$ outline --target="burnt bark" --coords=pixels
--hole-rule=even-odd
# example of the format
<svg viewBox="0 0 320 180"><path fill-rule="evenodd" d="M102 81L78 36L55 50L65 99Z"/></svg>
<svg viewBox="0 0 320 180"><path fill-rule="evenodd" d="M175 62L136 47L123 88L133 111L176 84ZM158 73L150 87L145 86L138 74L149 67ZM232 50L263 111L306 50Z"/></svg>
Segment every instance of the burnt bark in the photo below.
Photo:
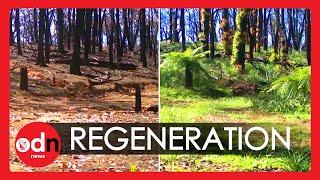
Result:
<svg viewBox="0 0 320 180"><path fill-rule="evenodd" d="M76 20L74 32L74 41L73 45L74 45L73 49L73 53L70 65L70 73L73 74L77 75L81 75L80 66L80 38L82 30L81 30L84 16L85 12L85 10L83 9L77 9L76 12Z"/></svg>

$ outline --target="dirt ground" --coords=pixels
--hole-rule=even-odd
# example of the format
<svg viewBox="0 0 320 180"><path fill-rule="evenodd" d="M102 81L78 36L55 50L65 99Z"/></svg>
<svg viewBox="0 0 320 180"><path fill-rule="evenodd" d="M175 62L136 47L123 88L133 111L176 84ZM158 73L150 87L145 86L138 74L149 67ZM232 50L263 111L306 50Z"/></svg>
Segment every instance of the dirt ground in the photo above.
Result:
<svg viewBox="0 0 320 180"><path fill-rule="evenodd" d="M70 54L63 57L57 57L53 56L49 65L45 68L35 65L36 57L35 47L24 48L23 56L17 56L14 49L11 49L10 58L10 150L10 171L61 171L69 172L88 171L132 171L133 168L137 171L158 171L159 164L157 155L60 155L51 165L41 168L33 168L25 165L16 155L14 146L15 138L20 128L27 124L32 122L71 123L79 122L86 123L129 123L137 122L152 123L158 122L158 112L148 111L148 107L158 104L158 67L142 68L138 60L138 56L131 53L124 55L132 63L138 65L137 69L129 71L119 70L114 70L104 67L91 67L81 66L81 71L85 74L91 74L98 75L97 79L104 76L108 75L108 81L98 85L91 86L87 77L68 74L70 66L66 64L55 63L55 61L65 58L70 58ZM29 88L28 92L19 90L20 74L20 67L28 67L28 72ZM134 112L135 98L135 93L134 84L139 83L141 87L142 101L142 112L138 113ZM92 58L103 60L106 54L101 54Z"/></svg>

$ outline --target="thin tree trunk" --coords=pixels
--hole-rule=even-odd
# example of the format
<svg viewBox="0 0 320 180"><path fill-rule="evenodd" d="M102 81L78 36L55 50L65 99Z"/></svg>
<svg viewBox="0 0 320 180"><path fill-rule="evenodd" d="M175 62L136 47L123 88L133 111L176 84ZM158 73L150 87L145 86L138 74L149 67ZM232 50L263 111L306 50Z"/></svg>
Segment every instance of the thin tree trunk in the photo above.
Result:
<svg viewBox="0 0 320 180"><path fill-rule="evenodd" d="M274 48L274 52L277 53L278 53L279 41L279 34L280 18L279 9L275 8L277 9L274 9L275 13L276 18L275 16L276 21L275 19L274 30L275 31L274 38L274 45L273 43Z"/></svg>
<svg viewBox="0 0 320 180"><path fill-rule="evenodd" d="M87 64L89 63L89 59L88 57L90 52L91 42L91 38L90 40L91 34L91 30L92 26L91 28L92 20L92 9L88 9L86 10L85 19L85 35L84 39L85 37L84 44L85 47L84 52L84 63Z"/></svg>
<svg viewBox="0 0 320 180"><path fill-rule="evenodd" d="M10 13L10 21L9 25L10 29L10 46L13 46L14 44L14 36L13 33L14 35L12 27L12 22L13 16L12 18L13 14L13 10L11 8Z"/></svg>
<svg viewBox="0 0 320 180"><path fill-rule="evenodd" d="M98 34L98 40L99 48L99 52L102 52L103 40L102 32L103 26L102 10L103 9L99 8L99 14L98 19L99 23ZM105 16L104 14L103 17Z"/></svg>
<svg viewBox="0 0 320 180"><path fill-rule="evenodd" d="M311 20L310 9L306 9L307 13L306 11L306 30L305 34L306 38L306 46L307 56L307 60L309 67L311 64Z"/></svg>
<svg viewBox="0 0 320 180"><path fill-rule="evenodd" d="M44 11L46 12L45 15L45 59L46 63L49 63L50 55L50 41L51 35L50 26L51 22L50 24L49 10L47 9Z"/></svg>
<svg viewBox="0 0 320 180"><path fill-rule="evenodd" d="M239 11L237 15L237 29L234 36L233 41L233 51L232 60L239 72L242 73L245 71L245 50L246 40L246 36L248 21L248 17L249 9L239 9Z"/></svg>
<svg viewBox="0 0 320 180"><path fill-rule="evenodd" d="M216 34L215 31L215 24L214 11L215 10L211 9L211 21L210 36L210 58L213 59L214 59L215 49L215 42L214 44Z"/></svg>
<svg viewBox="0 0 320 180"><path fill-rule="evenodd" d="M223 32L222 36L221 41L223 48L224 54L226 55L230 55L231 53L231 43L229 38L230 34L229 17L229 10L228 8L224 8L222 14L222 19L220 24L220 28L221 28Z"/></svg>
<svg viewBox="0 0 320 180"><path fill-rule="evenodd" d="M20 15L18 7L16 10L15 19L15 28L17 41L17 45L18 55L22 55L21 43L20 30Z"/></svg>
<svg viewBox="0 0 320 180"><path fill-rule="evenodd" d="M72 34L73 26L71 19L72 9L69 8L68 11L68 29L67 46L70 51L71 48L71 38Z"/></svg>
<svg viewBox="0 0 320 180"><path fill-rule="evenodd" d="M143 8L142 7L139 11L140 30L140 60L143 64L144 67L147 67L146 50L146 26L145 13L145 9Z"/></svg>
<svg viewBox="0 0 320 180"><path fill-rule="evenodd" d="M264 16L263 21L263 42L264 50L267 51L268 51L268 19L269 19L267 15L267 10L268 9L264 8L264 13L262 14L264 14L263 18ZM270 17L270 14L269 15Z"/></svg>
<svg viewBox="0 0 320 180"><path fill-rule="evenodd" d="M57 25L58 41L58 51L60 55L64 54L64 37L63 33L64 29L64 18L63 20L64 16L63 9L59 8L55 11L57 11Z"/></svg>
<svg viewBox="0 0 320 180"><path fill-rule="evenodd" d="M80 38L82 30L81 28L82 28L83 19L85 12L85 10L83 9L77 9L76 12L76 20L74 32L74 41L73 45L74 45L73 49L73 53L71 62L70 67L70 73L72 74L81 75L80 66L81 61L80 60Z"/></svg>
<svg viewBox="0 0 320 180"><path fill-rule="evenodd" d="M173 9L171 8L169 8L169 38L170 42L172 42L173 36Z"/></svg>
<svg viewBox="0 0 320 180"><path fill-rule="evenodd" d="M110 29L109 44L109 63L114 63L113 56L113 51L114 35L114 30L115 22L114 13L114 9L112 8L108 11L110 11L111 21Z"/></svg>
<svg viewBox="0 0 320 180"><path fill-rule="evenodd" d="M260 52L260 49L262 41L262 37L263 23L263 11L260 7L260 9L258 9L258 13L257 26L256 36L257 38L256 47L256 51L259 52Z"/></svg>
<svg viewBox="0 0 320 180"><path fill-rule="evenodd" d="M92 43L91 50L92 54L95 54L96 52L96 46L98 38L97 39L98 25L98 9L94 9L93 12L94 10L94 17L93 26L92 39Z"/></svg>
<svg viewBox="0 0 320 180"><path fill-rule="evenodd" d="M34 33L34 37L36 44L38 41L38 24L37 26L38 18L38 12L36 8L34 8L33 11L33 25Z"/></svg>
<svg viewBox="0 0 320 180"><path fill-rule="evenodd" d="M250 60L254 59L253 58L253 55L254 49L256 45L256 31L257 23L256 25L257 21L257 11L258 13L257 9L252 9L251 12L251 19L249 33L250 40L249 49Z"/></svg>
<svg viewBox="0 0 320 180"><path fill-rule="evenodd" d="M117 60L118 61L120 61L123 54L121 42L121 30L120 21L119 8L117 8L116 11L116 28L115 26L116 30L115 36L116 44Z"/></svg>
<svg viewBox="0 0 320 180"><path fill-rule="evenodd" d="M183 8L181 8L180 21L180 25L182 40L182 50L185 51L186 49L186 44L185 29L185 18L184 13L185 15L185 9Z"/></svg>
<svg viewBox="0 0 320 180"><path fill-rule="evenodd" d="M44 58L44 43L45 27L45 9L40 9L39 12L39 31L38 48L38 54L37 63L35 64L42 66L40 67L45 67L46 65Z"/></svg>

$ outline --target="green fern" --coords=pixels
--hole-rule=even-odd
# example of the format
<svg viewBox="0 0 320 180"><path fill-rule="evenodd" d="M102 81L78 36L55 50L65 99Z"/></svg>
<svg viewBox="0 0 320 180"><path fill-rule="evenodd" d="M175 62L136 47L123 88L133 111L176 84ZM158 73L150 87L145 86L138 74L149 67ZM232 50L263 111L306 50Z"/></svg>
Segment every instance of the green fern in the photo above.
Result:
<svg viewBox="0 0 320 180"><path fill-rule="evenodd" d="M167 53L162 56L163 62L160 67L160 83L165 86L172 87L176 87L183 86L185 78L184 71L187 65L191 68L194 75L194 86L200 87L211 83L212 78L210 73L203 66L202 60L204 60L206 56L209 52L202 52L203 47L198 47L194 49L188 48L183 52L175 52Z"/></svg>
<svg viewBox="0 0 320 180"><path fill-rule="evenodd" d="M295 111L306 112L310 112L310 67L305 67L303 68L298 68L289 74L290 75L283 76L274 81L269 88L265 90L260 93L258 101L255 101L255 106L259 108L257 109L276 112L282 112L286 113Z"/></svg>

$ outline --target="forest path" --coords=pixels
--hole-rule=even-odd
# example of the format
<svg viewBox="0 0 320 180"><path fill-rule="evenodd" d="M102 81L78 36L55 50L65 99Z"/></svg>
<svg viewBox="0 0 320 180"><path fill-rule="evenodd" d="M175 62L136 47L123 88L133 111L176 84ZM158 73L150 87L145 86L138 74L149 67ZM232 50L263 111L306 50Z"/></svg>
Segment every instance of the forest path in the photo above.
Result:
<svg viewBox="0 0 320 180"><path fill-rule="evenodd" d="M147 123L158 122L158 113L147 111L148 107L158 104L158 79L157 68L143 68L139 65L135 71L113 70L103 67L91 67L81 66L81 71L87 74L97 74L94 70L102 72L107 72L115 81L107 81L99 85L90 86L89 82L87 77L74 75L69 74L69 65L52 63L45 68L35 65L35 58L31 53L24 52L25 56L17 56L12 52L10 59L10 167L11 171L64 171L68 172L79 171L128 171L136 168L140 171L158 171L158 156L154 155L60 155L55 162L46 167L40 168L33 168L27 166L19 160L14 149L15 138L20 128L31 122L70 123L94 123L98 122L105 123L124 123L143 122ZM27 92L19 90L20 74L20 67L28 67L29 91ZM138 113L134 112L135 98L134 83L139 83L141 87L142 103L142 112ZM137 57L132 59L137 62Z"/></svg>

